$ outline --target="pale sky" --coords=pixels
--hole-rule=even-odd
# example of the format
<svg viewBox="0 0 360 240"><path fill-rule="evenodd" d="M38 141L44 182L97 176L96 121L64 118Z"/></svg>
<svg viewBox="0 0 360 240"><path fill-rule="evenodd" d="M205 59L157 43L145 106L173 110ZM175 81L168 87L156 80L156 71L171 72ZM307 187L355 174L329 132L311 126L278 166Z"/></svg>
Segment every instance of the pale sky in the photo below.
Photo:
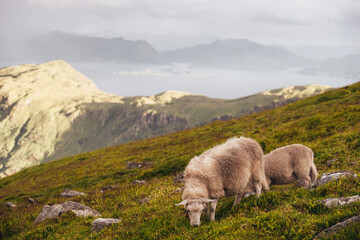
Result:
<svg viewBox="0 0 360 240"><path fill-rule="evenodd" d="M90 36L111 37L123 37L127 39L140 39L147 40L159 51L211 42L216 39L237 38L246 38L260 43L286 45L305 44L338 45L360 45L360 0L354 0L191 0L28 0L0 0L0 23L1 41L25 38L50 31L59 31Z"/></svg>

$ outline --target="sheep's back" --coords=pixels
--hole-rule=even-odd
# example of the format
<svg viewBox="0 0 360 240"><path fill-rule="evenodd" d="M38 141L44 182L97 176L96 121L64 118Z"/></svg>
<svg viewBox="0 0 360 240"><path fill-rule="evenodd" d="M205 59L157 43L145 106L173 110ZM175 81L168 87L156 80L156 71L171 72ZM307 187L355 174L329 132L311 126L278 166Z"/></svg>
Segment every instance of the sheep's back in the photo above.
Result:
<svg viewBox="0 0 360 240"><path fill-rule="evenodd" d="M204 180L204 183L208 185L209 193L218 193L223 189L223 195L231 196L243 192L251 178L252 172L252 168L255 162L262 161L263 153L259 144L254 140L246 138L233 138L224 143L206 151L198 157L193 158L190 162L185 171L185 179L193 177L197 175ZM218 198L223 196L212 196L210 197Z"/></svg>

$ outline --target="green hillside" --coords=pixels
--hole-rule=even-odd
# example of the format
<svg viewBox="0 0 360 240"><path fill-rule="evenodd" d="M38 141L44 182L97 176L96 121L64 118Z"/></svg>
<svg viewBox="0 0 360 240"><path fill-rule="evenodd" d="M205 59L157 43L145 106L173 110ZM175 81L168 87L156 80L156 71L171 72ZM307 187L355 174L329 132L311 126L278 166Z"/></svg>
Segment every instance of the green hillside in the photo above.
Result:
<svg viewBox="0 0 360 240"><path fill-rule="evenodd" d="M360 82L356 84L295 102L282 107L228 121L218 121L196 128L151 139L142 140L82 154L29 168L18 173L0 180L0 238L19 239L311 239L322 230L348 218L359 214L360 202L340 208L328 209L315 202L321 199L356 195L360 193L360 179L345 179L327 184L312 191L291 185L275 186L258 198L252 196L243 200L236 208L231 209L234 197L224 198L219 201L215 222L211 223L204 217L201 227L191 228L183 208L173 206L181 200L181 192L174 192L182 184L173 184L172 180L175 174L183 170L190 159L207 149L234 136L244 136L253 138L259 142L266 153L278 147L294 143L301 143L312 148L315 155L315 163L320 174L337 170L350 170L360 174ZM123 219L120 223L96 233L91 234L91 223L93 218L76 218L74 214L66 214L55 220L50 220L36 225L33 223L44 205L65 202L59 196L64 188L82 191L88 195L72 199L98 211L105 217ZM359 239L360 225L337 234L336 239ZM149 161L155 164L152 168L134 169L128 171L125 167L127 161ZM3 206L6 201L17 203L17 208L8 208ZM147 184L141 185L130 183L135 179L143 179ZM116 187L101 193L100 188L113 184ZM337 158L337 162L329 168L326 161ZM37 201L33 206L26 202L29 196ZM151 197L148 203L140 204L140 199Z"/></svg>
<svg viewBox="0 0 360 240"><path fill-rule="evenodd" d="M62 60L58 60L38 65L27 64L4 68L0 68L0 178L6 177L26 168L42 163L102 148L137 140L180 131L220 119L224 120L237 117L282 105L303 98L328 91L330 87L318 85L294 86L271 90L242 98L229 100L219 99L177 91L168 91L152 96L123 97L103 92L98 89L92 81Z"/></svg>

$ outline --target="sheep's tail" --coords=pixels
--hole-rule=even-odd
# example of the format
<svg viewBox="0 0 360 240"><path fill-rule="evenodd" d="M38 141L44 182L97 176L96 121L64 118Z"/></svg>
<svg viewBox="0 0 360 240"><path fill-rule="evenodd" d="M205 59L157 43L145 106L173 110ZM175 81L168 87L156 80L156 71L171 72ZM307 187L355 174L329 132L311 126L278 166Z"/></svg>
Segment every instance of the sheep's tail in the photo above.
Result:
<svg viewBox="0 0 360 240"><path fill-rule="evenodd" d="M317 179L318 173L316 167L314 163L314 156L312 152L312 165L310 169L310 177L312 182L316 181Z"/></svg>

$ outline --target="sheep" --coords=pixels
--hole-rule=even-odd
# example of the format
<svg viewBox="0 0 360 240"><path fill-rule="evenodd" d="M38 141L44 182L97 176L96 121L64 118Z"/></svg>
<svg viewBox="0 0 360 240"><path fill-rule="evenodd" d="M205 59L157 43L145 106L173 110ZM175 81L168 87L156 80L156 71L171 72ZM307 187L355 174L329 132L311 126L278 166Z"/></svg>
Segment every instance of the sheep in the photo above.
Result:
<svg viewBox="0 0 360 240"><path fill-rule="evenodd" d="M252 139L243 137L235 138L228 139L225 143L214 147L191 159L184 172L185 182L185 186L182 198L184 200L175 206L183 205L187 211L190 221L190 226L198 226L201 224L200 219L202 211L210 209L209 215L211 221L215 221L215 212L218 199L225 196L236 196L233 206L237 205L241 200L245 193L249 188L255 192L259 197L262 189L268 190L268 185L266 181L264 170L263 153L262 149L258 143Z"/></svg>
<svg viewBox="0 0 360 240"><path fill-rule="evenodd" d="M265 173L268 185L279 184L288 184L297 181L297 185L307 187L316 180L318 175L314 161L313 151L310 148L300 144L294 144L275 149L269 153L264 156L265 169Z"/></svg>

